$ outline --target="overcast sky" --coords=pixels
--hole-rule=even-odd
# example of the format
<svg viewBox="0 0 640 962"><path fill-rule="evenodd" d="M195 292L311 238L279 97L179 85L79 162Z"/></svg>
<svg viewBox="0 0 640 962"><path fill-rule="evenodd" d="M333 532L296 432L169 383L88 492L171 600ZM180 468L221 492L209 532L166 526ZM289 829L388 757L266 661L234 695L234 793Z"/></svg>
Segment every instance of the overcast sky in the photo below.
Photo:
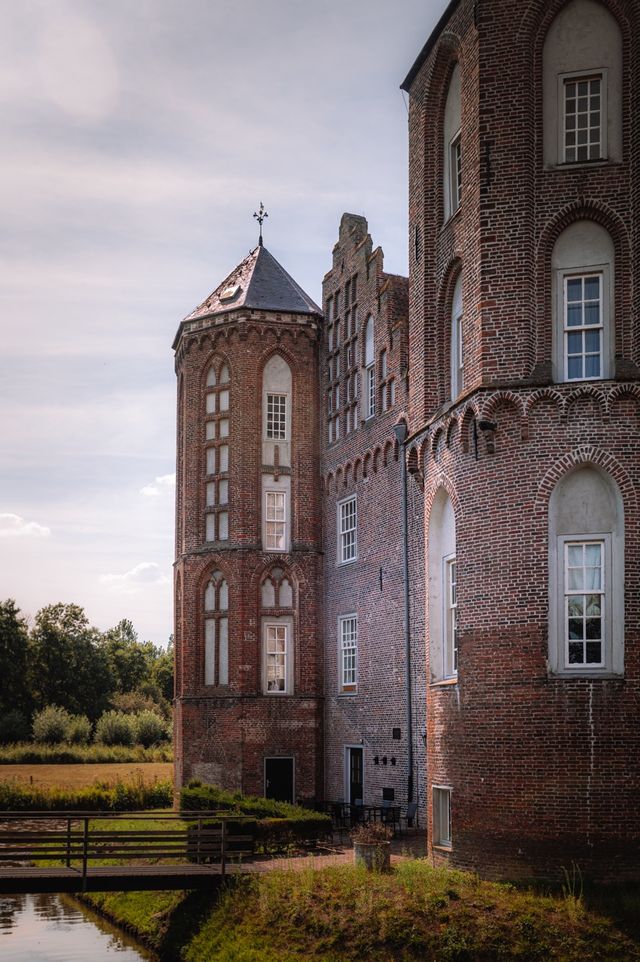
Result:
<svg viewBox="0 0 640 962"><path fill-rule="evenodd" d="M0 6L0 104L2 139L0 189L0 289L2 297L0 531L0 599L14 597L27 616L54 601L81 603L92 623L103 629L127 616L143 638L165 645L172 628L171 577L174 526L175 380L171 343L180 319L209 294L256 243L258 230L251 216L262 199L269 213L264 244L318 303L322 276L329 269L340 217L344 210L367 215L374 243L383 246L387 271L407 273L407 109L399 86L443 9L446 0L222 0L6 0Z"/></svg>

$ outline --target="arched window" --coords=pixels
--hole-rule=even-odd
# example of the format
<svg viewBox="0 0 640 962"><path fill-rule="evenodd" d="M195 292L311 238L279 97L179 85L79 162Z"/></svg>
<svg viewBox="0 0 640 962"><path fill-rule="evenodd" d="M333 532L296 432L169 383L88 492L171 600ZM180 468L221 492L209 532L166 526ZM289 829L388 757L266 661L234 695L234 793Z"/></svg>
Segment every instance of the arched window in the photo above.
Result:
<svg viewBox="0 0 640 962"><path fill-rule="evenodd" d="M289 365L280 355L273 355L264 367L262 390L263 423L262 430L263 465L291 467L292 375ZM264 551L289 552L291 535L291 476L277 471L262 474L262 541Z"/></svg>
<svg viewBox="0 0 640 962"><path fill-rule="evenodd" d="M444 216L446 220L455 213L461 204L462 178L461 137L461 90L459 65L456 63L450 79L445 105L444 120Z"/></svg>
<svg viewBox="0 0 640 962"><path fill-rule="evenodd" d="M464 387L464 358L463 323L462 274L459 274L454 288L451 313L450 359L451 369L451 399L455 400Z"/></svg>
<svg viewBox="0 0 640 962"><path fill-rule="evenodd" d="M221 572L216 569L211 576L206 586L204 594L204 619L205 635L204 658L204 685L226 686L229 682L228 634L228 620L229 598L227 582Z"/></svg>
<svg viewBox="0 0 640 962"><path fill-rule="evenodd" d="M613 377L614 343L613 339L614 295L614 248L612 239L605 229L593 221L583 220L570 225L557 240L552 254L554 337L553 353L554 363L554 380L558 382L601 379Z"/></svg>
<svg viewBox="0 0 640 962"><path fill-rule="evenodd" d="M205 471L206 477L205 500L205 540L209 542L224 541L229 538L229 448L230 426L230 378L228 366L214 362L209 369L206 380L205 401Z"/></svg>
<svg viewBox="0 0 640 962"><path fill-rule="evenodd" d="M261 619L262 645L263 689L264 694L292 694L293 687L293 614L282 609L293 609L293 588L292 583L281 568L275 567L266 576L261 585L261 608L263 612Z"/></svg>
<svg viewBox="0 0 640 962"><path fill-rule="evenodd" d="M364 412L364 418L366 419L375 415L376 411L376 385L374 355L374 324L372 316L369 316L366 322L364 338L364 388L363 392Z"/></svg>
<svg viewBox="0 0 640 962"><path fill-rule="evenodd" d="M589 163L607 160L622 161L622 35L616 20L603 4L594 0L573 0L564 6L552 22L545 39L543 59L544 163L548 166L563 164Z"/></svg>
<svg viewBox="0 0 640 962"><path fill-rule="evenodd" d="M451 501L445 489L440 487L435 497L430 515L428 537L429 641L430 680L437 681L456 679L458 670L458 617L455 513Z"/></svg>
<svg viewBox="0 0 640 962"><path fill-rule="evenodd" d="M569 676L595 676L623 673L624 597L624 509L619 489L611 477L597 467L585 465L564 476L553 491L549 507L549 662L552 673Z"/></svg>

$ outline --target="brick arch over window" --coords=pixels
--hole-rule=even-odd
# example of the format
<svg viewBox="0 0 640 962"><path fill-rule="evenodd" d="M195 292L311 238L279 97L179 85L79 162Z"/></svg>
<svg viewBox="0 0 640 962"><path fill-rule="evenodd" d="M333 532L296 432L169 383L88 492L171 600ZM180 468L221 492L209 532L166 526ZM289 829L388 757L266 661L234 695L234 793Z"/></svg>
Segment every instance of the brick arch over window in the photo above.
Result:
<svg viewBox="0 0 640 962"><path fill-rule="evenodd" d="M549 28L560 11L568 4L569 0L529 0L528 4L523 4L523 11L519 27L515 35L516 41L521 43L527 49L531 50L534 56L541 58L543 45ZM623 42L628 42L630 34L630 21L634 19L631 4L627 4L622 0L597 0L615 17L623 34Z"/></svg>
<svg viewBox="0 0 640 962"><path fill-rule="evenodd" d="M551 496L560 479L580 466L594 465L610 475L618 486L624 503L625 514L629 523L638 518L638 509L637 496L633 480L618 460L606 451L591 445L583 445L575 449L556 461L547 471L538 486L535 503L535 510L545 517Z"/></svg>
<svg viewBox="0 0 640 962"><path fill-rule="evenodd" d="M436 303L436 342L434 346L436 362L435 367L435 381L437 385L437 398L434 406L438 407L451 398L451 377L452 319L453 301L457 283L462 275L462 261L458 258L454 258L448 265L441 280L437 294Z"/></svg>
<svg viewBox="0 0 640 962"><path fill-rule="evenodd" d="M463 506L458 494L454 483L450 477L440 470L433 478L429 479L428 484L425 489L424 513L425 523L425 535L428 539L428 526L435 498L440 489L444 489L446 493L451 501L456 517L456 523L459 527L459 521L464 515Z"/></svg>
<svg viewBox="0 0 640 962"><path fill-rule="evenodd" d="M427 91L424 103L424 146L427 156L436 157L436 189L434 193L434 201L437 205L439 224L443 223L445 218L444 189L445 178L443 145L445 125L445 112L450 83L456 67L462 71L463 67L460 56L460 40L454 33L442 33L427 84Z"/></svg>
<svg viewBox="0 0 640 962"><path fill-rule="evenodd" d="M624 366L625 361L636 364L640 363L639 348L634 339L633 332L638 320L638 307L631 302L630 277L631 261L629 233L622 219L612 210L597 204L578 201L567 205L545 226L538 241L536 256L537 317L535 327L537 333L536 352L536 369L551 378L553 333L552 324L553 271L552 266L553 251L557 240L566 229L579 221L592 221L605 229L613 242L615 262L613 325L615 333L615 355L616 367Z"/></svg>

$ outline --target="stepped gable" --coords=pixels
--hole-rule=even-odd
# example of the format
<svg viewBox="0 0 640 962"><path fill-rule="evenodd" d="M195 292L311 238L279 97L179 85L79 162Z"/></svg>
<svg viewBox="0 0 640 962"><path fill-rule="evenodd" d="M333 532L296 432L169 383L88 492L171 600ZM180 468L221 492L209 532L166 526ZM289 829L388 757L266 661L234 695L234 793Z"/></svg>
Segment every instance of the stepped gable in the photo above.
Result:
<svg viewBox="0 0 640 962"><path fill-rule="evenodd" d="M322 314L321 309L304 291L265 247L259 245L245 258L202 304L186 317L187 321L227 312L241 308L302 314Z"/></svg>

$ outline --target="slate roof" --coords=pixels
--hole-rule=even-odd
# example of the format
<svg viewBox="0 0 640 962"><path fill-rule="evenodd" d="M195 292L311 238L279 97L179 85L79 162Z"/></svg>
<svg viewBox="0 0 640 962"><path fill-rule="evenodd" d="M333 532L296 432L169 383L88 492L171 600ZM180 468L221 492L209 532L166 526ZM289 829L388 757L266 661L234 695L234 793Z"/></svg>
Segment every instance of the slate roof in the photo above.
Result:
<svg viewBox="0 0 640 962"><path fill-rule="evenodd" d="M322 315L322 311L302 289L264 246L257 246L212 293L206 300L186 317L186 321L234 310L243 307L250 309L296 313Z"/></svg>

